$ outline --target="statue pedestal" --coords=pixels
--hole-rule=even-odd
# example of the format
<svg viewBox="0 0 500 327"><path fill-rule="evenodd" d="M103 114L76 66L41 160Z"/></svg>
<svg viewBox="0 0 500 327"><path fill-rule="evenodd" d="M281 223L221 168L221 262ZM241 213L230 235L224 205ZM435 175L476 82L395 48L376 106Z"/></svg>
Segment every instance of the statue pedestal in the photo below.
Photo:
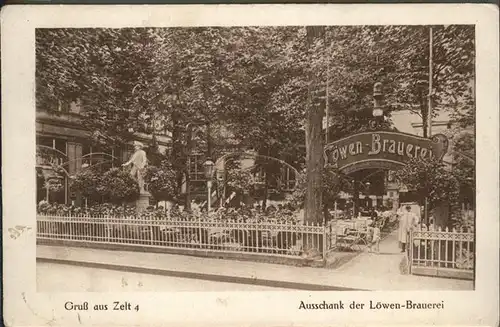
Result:
<svg viewBox="0 0 500 327"><path fill-rule="evenodd" d="M136 212L140 212L146 210L149 205L150 194L146 192L141 192L138 199L137 199L135 203L136 205Z"/></svg>

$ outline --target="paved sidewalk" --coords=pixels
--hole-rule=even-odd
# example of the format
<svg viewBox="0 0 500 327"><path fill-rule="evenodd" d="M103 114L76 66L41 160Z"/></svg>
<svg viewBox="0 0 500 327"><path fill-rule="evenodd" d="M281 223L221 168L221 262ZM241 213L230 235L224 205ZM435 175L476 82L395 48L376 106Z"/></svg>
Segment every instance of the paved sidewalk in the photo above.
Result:
<svg viewBox="0 0 500 327"><path fill-rule="evenodd" d="M371 253L366 251L357 256L347 263L339 267L338 271L350 274L364 276L384 276L387 278L394 278L401 275L400 273L399 266L405 255L399 248L398 235L398 231L394 230L380 242L380 253Z"/></svg>
<svg viewBox="0 0 500 327"><path fill-rule="evenodd" d="M461 290L473 290L473 285L471 281L467 281L405 275L400 275L398 271L399 261L393 269L392 267L400 256L362 254L342 270L330 270L323 268L299 267L253 262L205 258L158 253L152 253L125 251L118 251L72 247L37 245L37 256L39 260L134 272L148 273L188 278L193 278L245 284L252 284L285 288L309 290ZM384 252L386 241L380 251Z"/></svg>

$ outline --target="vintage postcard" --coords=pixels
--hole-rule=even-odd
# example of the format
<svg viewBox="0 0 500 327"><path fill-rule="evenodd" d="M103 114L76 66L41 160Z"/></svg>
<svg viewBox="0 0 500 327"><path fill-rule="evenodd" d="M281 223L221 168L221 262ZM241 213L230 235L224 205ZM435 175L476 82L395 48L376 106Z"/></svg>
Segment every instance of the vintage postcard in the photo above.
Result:
<svg viewBox="0 0 500 327"><path fill-rule="evenodd" d="M499 126L498 7L486 5L324 5L58 6L6 6L1 12L2 54L2 146L4 319L6 326L135 326L418 325L496 326L498 322L499 240Z"/></svg>

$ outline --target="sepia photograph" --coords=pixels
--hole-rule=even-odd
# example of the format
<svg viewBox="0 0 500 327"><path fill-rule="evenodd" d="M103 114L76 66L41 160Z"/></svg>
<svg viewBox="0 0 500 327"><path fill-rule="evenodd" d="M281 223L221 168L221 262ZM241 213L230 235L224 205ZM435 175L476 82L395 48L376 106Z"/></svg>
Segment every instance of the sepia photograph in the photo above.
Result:
<svg viewBox="0 0 500 327"><path fill-rule="evenodd" d="M36 29L37 287L40 291L146 290L151 291L253 290L292 289L319 290L472 290L474 285L475 165L475 30L473 25L363 26L184 27L168 28L79 28ZM61 274L80 282L69 285L60 279ZM260 278L248 276L254 270Z"/></svg>
<svg viewBox="0 0 500 327"><path fill-rule="evenodd" d="M2 193L4 315L7 326L266 326L401 325L494 326L498 320L499 238L499 139L498 9L485 5L322 5L7 6L1 12L2 84Z"/></svg>

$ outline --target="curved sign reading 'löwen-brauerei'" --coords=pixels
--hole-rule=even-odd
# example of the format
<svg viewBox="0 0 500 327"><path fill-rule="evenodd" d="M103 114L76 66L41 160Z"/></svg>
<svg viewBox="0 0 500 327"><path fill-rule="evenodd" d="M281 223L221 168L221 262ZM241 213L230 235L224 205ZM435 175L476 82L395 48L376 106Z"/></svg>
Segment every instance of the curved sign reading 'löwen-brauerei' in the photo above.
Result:
<svg viewBox="0 0 500 327"><path fill-rule="evenodd" d="M409 134L394 132L381 131L377 132L365 132L356 134L325 145L325 158L329 164L334 165L340 170L347 174L358 170L370 168L375 168L396 169L413 158L419 158L424 160L434 158L441 159L447 151L448 143L447 137L439 133L429 139Z"/></svg>

